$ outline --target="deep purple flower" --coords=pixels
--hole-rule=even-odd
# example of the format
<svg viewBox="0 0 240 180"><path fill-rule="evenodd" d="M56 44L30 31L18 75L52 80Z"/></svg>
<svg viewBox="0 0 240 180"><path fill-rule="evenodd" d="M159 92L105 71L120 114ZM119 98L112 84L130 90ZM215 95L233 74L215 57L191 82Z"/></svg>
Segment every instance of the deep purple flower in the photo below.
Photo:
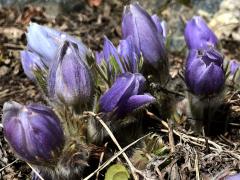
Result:
<svg viewBox="0 0 240 180"><path fill-rule="evenodd" d="M93 83L91 73L85 61L79 53L78 47L76 44L66 41L60 49L58 57L52 65L50 69L48 80L48 85L49 97L67 105L72 106L78 109L87 107L91 100L93 95L93 88L94 90Z"/></svg>
<svg viewBox="0 0 240 180"><path fill-rule="evenodd" d="M217 37L216 36L213 32L207 25L205 21L199 16L194 16L192 19L187 22L184 33L185 39L188 49L197 49L199 50L206 49L209 47L214 47L217 45L218 41Z"/></svg>
<svg viewBox="0 0 240 180"><path fill-rule="evenodd" d="M43 105L37 104L30 104L25 106L15 102L8 102L4 104L3 111L3 119L4 133L5 137L9 144L18 156L22 159L28 162L39 165L51 162L54 162L61 152L64 144L64 136L63 131L58 118L53 111L49 108Z"/></svg>
<svg viewBox="0 0 240 180"><path fill-rule="evenodd" d="M155 98L149 94L145 94L143 93L145 81L146 81L144 77L140 74L136 73L135 74L129 73L125 73L123 74L117 78L115 82L110 89L101 96L100 101L100 111L103 112L112 112L119 118L123 118L126 114L131 112L136 109L142 106L152 102L155 101Z"/></svg>
<svg viewBox="0 0 240 180"><path fill-rule="evenodd" d="M232 60L229 62L230 70L230 74L233 75L234 75L239 68L240 66L240 62L236 60Z"/></svg>
<svg viewBox="0 0 240 180"><path fill-rule="evenodd" d="M63 42L63 41L67 40L69 41L77 44L79 50L79 54L84 58L86 55L88 50L87 49L85 45L79 40L63 32L55 30L56 29L49 28L45 26L38 25L37 23L30 23L30 25L28 28L28 33L25 35L27 36L28 48L32 51L38 54L43 58L47 60L48 63L56 59L58 49Z"/></svg>
<svg viewBox="0 0 240 180"><path fill-rule="evenodd" d="M187 85L191 92L196 95L210 95L216 93L217 93L221 90L223 86L225 81L225 77L223 69L223 58L221 54L215 50L213 49L209 49L207 50L199 51L195 50L191 50L189 53L186 64L185 79Z"/></svg>
<svg viewBox="0 0 240 180"><path fill-rule="evenodd" d="M27 50L23 50L25 51L21 51L21 62L24 72L27 76L27 77L33 81L37 80L36 79L35 76L34 71L38 70L36 69L42 70L44 71L46 67L44 61L35 53L34 53Z"/></svg>
<svg viewBox="0 0 240 180"><path fill-rule="evenodd" d="M129 36L133 36L133 42L137 52L138 57L139 56L141 52L144 58L145 62L152 65L157 70L161 71L161 69L159 69L159 63L161 63L168 64L162 61L167 61L167 57L165 47L165 40L163 36L163 33L159 33L159 31L163 32L164 30L159 26L159 22L156 22L156 18L154 16L153 18L141 7L136 3L133 3L125 8L123 15L122 24L122 30L123 38L125 39ZM166 68L168 67L164 67L160 66L162 68Z"/></svg>

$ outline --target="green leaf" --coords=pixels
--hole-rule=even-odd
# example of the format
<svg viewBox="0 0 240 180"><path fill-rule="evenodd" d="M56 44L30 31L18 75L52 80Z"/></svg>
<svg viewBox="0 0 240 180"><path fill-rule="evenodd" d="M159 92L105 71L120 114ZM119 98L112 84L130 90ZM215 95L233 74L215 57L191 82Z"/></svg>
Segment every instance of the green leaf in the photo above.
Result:
<svg viewBox="0 0 240 180"><path fill-rule="evenodd" d="M116 74L117 74L121 73L121 69L116 59L112 56L110 56L110 63L112 67L112 68Z"/></svg>
<svg viewBox="0 0 240 180"><path fill-rule="evenodd" d="M34 75L36 79L38 85L45 94L46 96L47 94L47 76L48 72L47 67L45 67L45 71L37 67L37 68L33 70Z"/></svg>
<svg viewBox="0 0 240 180"><path fill-rule="evenodd" d="M126 168L124 168L126 167L120 164L115 164L113 165L109 168L108 169L105 175L105 180L126 180L130 179L130 176Z"/></svg>

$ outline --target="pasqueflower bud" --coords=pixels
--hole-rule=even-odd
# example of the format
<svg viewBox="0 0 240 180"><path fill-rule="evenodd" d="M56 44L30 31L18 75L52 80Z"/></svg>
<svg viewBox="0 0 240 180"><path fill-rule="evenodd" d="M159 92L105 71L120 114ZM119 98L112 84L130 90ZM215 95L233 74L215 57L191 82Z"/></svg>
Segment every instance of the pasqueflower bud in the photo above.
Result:
<svg viewBox="0 0 240 180"><path fill-rule="evenodd" d="M218 41L217 37L216 36L212 30L208 27L206 23L201 17L197 16L196 16L187 22L185 29L184 35L185 39L188 49L197 49L199 50L206 49L209 47L214 47L217 45Z"/></svg>
<svg viewBox="0 0 240 180"><path fill-rule="evenodd" d="M27 50L23 50L25 51L21 51L21 62L24 72L28 78L32 80L33 81L37 80L36 79L34 72L35 71L38 69L43 70L45 70L46 67L44 61L35 53L31 52Z"/></svg>
<svg viewBox="0 0 240 180"><path fill-rule="evenodd" d="M199 51L195 50L191 50L189 53L187 60L186 66L185 79L187 85L191 92L196 95L210 95L216 93L217 93L221 90L223 86L225 81L225 77L223 69L223 58L221 54L215 50L213 49L209 49L207 50Z"/></svg>
<svg viewBox="0 0 240 180"><path fill-rule="evenodd" d="M62 43L62 42L66 40L74 43L77 44L79 50L79 54L84 58L86 54L87 50L86 46L79 40L63 32L55 30L56 29L49 28L45 26L38 25L37 23L30 23L30 25L28 28L28 32L26 35L27 37L28 47L31 51L35 52L41 56L42 58L46 59L48 63L49 63L55 59L57 54L58 49Z"/></svg>
<svg viewBox="0 0 240 180"><path fill-rule="evenodd" d="M91 73L85 61L85 58L79 54L78 46L76 44L66 41L59 50L59 54L56 60L52 65L50 69L48 80L48 85L49 97L62 103L73 107L78 109L75 110L85 110L80 108L86 108L89 104L92 98L94 89L93 84Z"/></svg>
<svg viewBox="0 0 240 180"><path fill-rule="evenodd" d="M230 69L230 73L231 75L235 75L235 74L239 68L240 66L240 62L236 60L231 60L229 63Z"/></svg>
<svg viewBox="0 0 240 180"><path fill-rule="evenodd" d="M155 101L155 98L149 94L145 94L143 93L145 81L146 81L144 77L140 74L136 73L135 74L129 73L124 73L116 79L115 83L112 86L112 87L103 94L100 99L100 111L103 112L111 112L115 114L118 118L123 118L126 114L131 112L136 109L141 107L142 106L152 102Z"/></svg>
<svg viewBox="0 0 240 180"><path fill-rule="evenodd" d="M129 73L130 72L134 73L138 72L139 61L139 57L138 59L135 48L133 42L132 36L130 36L125 39L121 40L120 41L118 48L118 52L120 56L123 60L127 67Z"/></svg>
<svg viewBox="0 0 240 180"><path fill-rule="evenodd" d="M51 109L43 105L37 104L30 104L25 106L15 102L8 102L4 104L3 111L3 119L4 135L9 144L16 154L22 159L33 164L40 165L55 162L60 154L64 144L64 136L62 128L59 119Z"/></svg>
<svg viewBox="0 0 240 180"><path fill-rule="evenodd" d="M103 51L101 52L97 52L96 55L96 59L97 63L101 63L102 60L105 60L108 65L110 66L109 69L111 71L110 59L111 57L114 58L118 65L121 71L121 72L125 72L124 67L123 69L123 65L122 63L124 62L121 62L120 57L116 48L110 40L105 36L104 38L104 42Z"/></svg>
<svg viewBox="0 0 240 180"><path fill-rule="evenodd" d="M126 6L123 14L122 25L122 31L123 37L125 40L128 36L132 36L134 45L136 48L138 56L142 53L144 60L149 64L159 71L163 69L168 67L163 67L161 66L162 69L159 69L159 63L164 63L161 61L167 61L167 58L165 46L165 40L162 33L163 29L159 27L158 21L155 25L156 20L154 16L153 19L145 10L136 3ZM158 32L161 31L161 33Z"/></svg>

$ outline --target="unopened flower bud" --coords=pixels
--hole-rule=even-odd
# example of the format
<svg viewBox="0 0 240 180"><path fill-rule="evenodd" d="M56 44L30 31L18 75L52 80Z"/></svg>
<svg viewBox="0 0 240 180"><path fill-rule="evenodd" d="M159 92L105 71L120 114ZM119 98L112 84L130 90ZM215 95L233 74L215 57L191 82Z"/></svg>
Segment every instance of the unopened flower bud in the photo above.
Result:
<svg viewBox="0 0 240 180"><path fill-rule="evenodd" d="M45 70L46 67L44 61L35 53L31 52L27 50L23 50L25 51L21 51L21 62L24 72L29 79L33 81L36 81L36 78L34 72L35 71L39 69L40 70Z"/></svg>
<svg viewBox="0 0 240 180"><path fill-rule="evenodd" d="M88 51L85 45L79 40L63 32L44 26L42 26L36 23L30 23L30 26L28 27L28 31L26 35L27 36L28 48L32 51L38 54L43 58L47 60L48 64L46 65L48 65L53 61L56 59L58 49L62 43L66 40L74 43L77 44L79 50L79 54L84 57Z"/></svg>
<svg viewBox="0 0 240 180"><path fill-rule="evenodd" d="M165 31L159 23L155 16L152 18L138 3L134 3L126 7L123 14L122 27L123 38L125 39L129 36L133 36L133 42L137 52L138 56L143 55L145 62L146 62L159 71L161 71L164 69L159 69L159 64L169 64L162 61L168 61L166 53L164 33ZM168 68L167 66L163 68ZM158 32L161 31L161 33Z"/></svg>
<svg viewBox="0 0 240 180"><path fill-rule="evenodd" d="M3 111L3 119L4 135L9 144L16 154L22 159L28 162L33 164L40 165L49 163L56 162L62 150L64 143L64 135L59 119L51 109L43 105L37 104L30 104L25 106L15 102L8 102L4 104Z"/></svg>
<svg viewBox="0 0 240 180"><path fill-rule="evenodd" d="M91 101L93 97L93 90L94 90L92 78L91 73L84 59L79 53L78 47L73 43L65 41L59 51L59 55L55 63L53 63L50 69L48 80L48 85L49 97L62 103L69 106L73 106L79 110L84 110L80 108L85 108Z"/></svg>
<svg viewBox="0 0 240 180"><path fill-rule="evenodd" d="M199 50L206 49L209 47L216 47L218 40L216 36L213 31L209 28L204 20L199 16L194 16L192 19L187 22L185 29L184 35L185 39L188 49L197 49Z"/></svg>

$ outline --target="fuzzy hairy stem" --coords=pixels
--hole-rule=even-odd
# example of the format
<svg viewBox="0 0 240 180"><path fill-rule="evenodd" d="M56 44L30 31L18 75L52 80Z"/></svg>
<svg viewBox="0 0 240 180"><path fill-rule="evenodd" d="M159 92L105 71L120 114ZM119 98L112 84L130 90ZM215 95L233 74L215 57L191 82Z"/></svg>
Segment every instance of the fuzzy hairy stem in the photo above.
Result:
<svg viewBox="0 0 240 180"><path fill-rule="evenodd" d="M190 93L188 93L189 106L192 118L190 121L190 122L195 133L200 134L204 128L207 134L211 133L211 128L213 121L216 121L217 115L217 114L219 111L220 106L223 104L223 97L219 94L215 96L211 97L204 97L196 96Z"/></svg>

